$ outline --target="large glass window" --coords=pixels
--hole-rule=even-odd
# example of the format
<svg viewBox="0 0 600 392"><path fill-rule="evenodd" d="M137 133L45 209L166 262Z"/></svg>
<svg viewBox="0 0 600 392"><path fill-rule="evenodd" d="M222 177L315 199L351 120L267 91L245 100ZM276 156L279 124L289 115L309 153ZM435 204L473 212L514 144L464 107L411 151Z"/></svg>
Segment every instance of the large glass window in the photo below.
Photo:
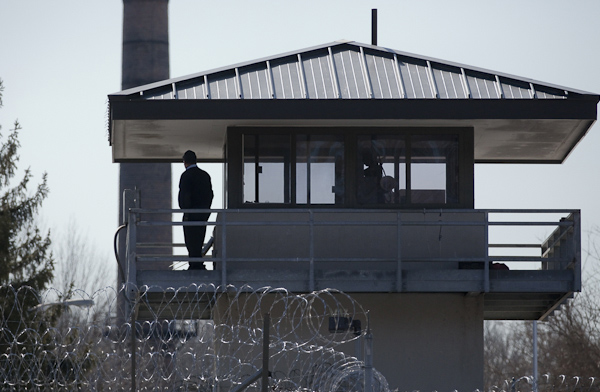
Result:
<svg viewBox="0 0 600 392"><path fill-rule="evenodd" d="M429 128L391 129L340 128L312 130L307 132L305 128L275 129L261 129L254 128L241 132L242 150L242 173L243 185L240 192L239 182L232 188L232 205L238 205L242 193L241 201L245 204L271 204L299 206L396 207L405 208L435 206L469 206L472 201L472 157L471 153L472 134L467 131L451 133ZM232 180L239 181L238 171L231 171ZM462 158L459 153L459 141L465 144ZM459 183L459 172L463 177ZM465 162L460 166L461 159Z"/></svg>
<svg viewBox="0 0 600 392"><path fill-rule="evenodd" d="M340 204L344 202L344 147L341 135L297 135L296 144L296 204Z"/></svg>
<svg viewBox="0 0 600 392"><path fill-rule="evenodd" d="M289 135L256 135L248 134L243 137L244 142L243 185L243 203L280 203L311 204L340 204L344 202L344 144L342 135L309 135L305 134Z"/></svg>
<svg viewBox="0 0 600 392"><path fill-rule="evenodd" d="M445 204L458 202L458 135L413 135L411 139L411 161L410 165L411 191L410 203L424 203Z"/></svg>
<svg viewBox="0 0 600 392"><path fill-rule="evenodd" d="M244 203L290 203L290 170L291 164L290 135L244 135L244 171L243 175L244 181Z"/></svg>
<svg viewBox="0 0 600 392"><path fill-rule="evenodd" d="M357 203L363 205L402 204L444 204L458 202L458 135L420 135L402 134L391 135L369 134L357 136L357 165L356 176L357 180L356 197Z"/></svg>
<svg viewBox="0 0 600 392"><path fill-rule="evenodd" d="M405 136L397 135L357 135L357 162L358 166L357 175L357 189L356 196L358 204L396 204L404 202L404 198L406 191L406 147Z"/></svg>

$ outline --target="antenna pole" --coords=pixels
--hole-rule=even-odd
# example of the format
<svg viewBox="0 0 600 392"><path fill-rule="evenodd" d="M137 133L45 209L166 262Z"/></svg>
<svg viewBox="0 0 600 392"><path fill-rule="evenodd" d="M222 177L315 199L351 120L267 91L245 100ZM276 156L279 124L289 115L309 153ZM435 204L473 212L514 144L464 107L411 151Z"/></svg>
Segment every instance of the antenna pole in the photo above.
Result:
<svg viewBox="0 0 600 392"><path fill-rule="evenodd" d="M373 46L377 46L377 9L372 9L372 44Z"/></svg>

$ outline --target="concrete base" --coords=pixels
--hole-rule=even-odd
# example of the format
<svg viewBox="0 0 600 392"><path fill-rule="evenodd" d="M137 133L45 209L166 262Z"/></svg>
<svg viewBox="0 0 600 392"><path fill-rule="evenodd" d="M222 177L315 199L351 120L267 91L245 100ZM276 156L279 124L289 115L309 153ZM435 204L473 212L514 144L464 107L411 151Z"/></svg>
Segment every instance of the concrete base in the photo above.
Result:
<svg viewBox="0 0 600 392"><path fill-rule="evenodd" d="M402 391L470 391L483 388L483 296L469 296L462 294L391 294L353 294L352 297L368 311L373 339L373 365L387 380L391 389ZM355 345L349 344L342 348L348 354L355 355ZM361 324L366 327L364 320Z"/></svg>

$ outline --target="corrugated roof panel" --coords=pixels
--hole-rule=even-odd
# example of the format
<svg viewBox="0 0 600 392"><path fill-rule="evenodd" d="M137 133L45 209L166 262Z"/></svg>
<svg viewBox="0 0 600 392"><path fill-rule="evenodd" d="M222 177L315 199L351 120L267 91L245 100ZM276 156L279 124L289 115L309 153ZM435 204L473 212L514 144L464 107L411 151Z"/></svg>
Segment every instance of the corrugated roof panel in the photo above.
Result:
<svg viewBox="0 0 600 392"><path fill-rule="evenodd" d="M403 59L398 59L399 67L406 91L407 98L434 98L429 78L428 67L425 61L421 62L417 61L408 62Z"/></svg>
<svg viewBox="0 0 600 392"><path fill-rule="evenodd" d="M307 88L307 97L311 99L318 99L337 98L337 93L335 90L332 74L329 62L329 55L327 51L319 51L318 53L314 53L310 56L302 56L302 63L305 75Z"/></svg>
<svg viewBox="0 0 600 392"><path fill-rule="evenodd" d="M246 67L239 70L239 76L241 84L241 98L246 99L270 99L271 96L268 71L265 63L261 63L255 67Z"/></svg>
<svg viewBox="0 0 600 392"><path fill-rule="evenodd" d="M499 99L500 95L496 87L496 83L495 78L491 75L487 75L480 73L467 72L467 82L469 86L472 98L477 99Z"/></svg>
<svg viewBox="0 0 600 392"><path fill-rule="evenodd" d="M396 70L395 59L392 57L383 56L371 52L365 51L365 55L368 72L373 92L373 97L379 99L392 99L403 98L401 83L402 83Z"/></svg>
<svg viewBox="0 0 600 392"><path fill-rule="evenodd" d="M531 99L533 96L529 84L524 82L512 80L501 79L501 84L504 95L506 99Z"/></svg>
<svg viewBox="0 0 600 392"><path fill-rule="evenodd" d="M567 97L567 93L563 90L553 89L548 87L540 86L536 86L536 94L538 98L549 99L566 99Z"/></svg>
<svg viewBox="0 0 600 392"><path fill-rule="evenodd" d="M240 98L236 95L238 94L236 84L236 75L233 70L233 72L225 72L213 75L208 78L209 92L210 99L235 99Z"/></svg>
<svg viewBox="0 0 600 392"><path fill-rule="evenodd" d="M174 99L172 87L172 85L169 85L158 88L157 88L150 90L144 92L143 98L148 100L153 99Z"/></svg>
<svg viewBox="0 0 600 392"><path fill-rule="evenodd" d="M351 50L343 47L343 50L333 51L334 64L338 80L341 97L346 99L359 98L370 98L365 79L362 57L361 51Z"/></svg>
<svg viewBox="0 0 600 392"><path fill-rule="evenodd" d="M410 98L415 99L565 99L571 95L590 94L582 91L562 87L515 76L379 47L351 42L338 42L329 44L213 70L183 77L166 80L126 90L116 95L124 95L134 99L306 99L363 99L367 98L384 99Z"/></svg>
<svg viewBox="0 0 600 392"><path fill-rule="evenodd" d="M299 64L296 58L288 58L283 61L275 62L271 62L271 68L273 79L274 97L278 99L300 99L304 98L302 80L300 73Z"/></svg>
<svg viewBox="0 0 600 392"><path fill-rule="evenodd" d="M204 81L201 79L197 79L191 81L187 83L178 83L176 86L178 99L206 99L206 94L204 88Z"/></svg>
<svg viewBox="0 0 600 392"><path fill-rule="evenodd" d="M461 70L460 68L445 67L440 65L432 65L433 76L435 80L439 96L442 99L464 99L468 98L468 94L465 90Z"/></svg>

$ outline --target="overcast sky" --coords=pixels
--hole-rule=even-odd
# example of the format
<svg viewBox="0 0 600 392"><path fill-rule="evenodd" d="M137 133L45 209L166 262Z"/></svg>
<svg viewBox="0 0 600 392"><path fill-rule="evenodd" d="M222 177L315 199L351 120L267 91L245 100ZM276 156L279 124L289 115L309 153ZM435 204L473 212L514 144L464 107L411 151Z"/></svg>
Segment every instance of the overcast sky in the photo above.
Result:
<svg viewBox="0 0 600 392"><path fill-rule="evenodd" d="M171 78L343 39L371 43L371 8L377 8L379 17L378 45L506 73L600 94L600 0L405 1L313 1L222 1L170 0L170 60ZM111 255L113 236L118 224L118 165L113 163L107 137L107 95L120 90L121 74L122 3L117 0L0 1L0 77L4 82L4 106L0 111L2 132L5 136L16 118L22 124L20 158L20 168L31 167L36 184L44 171L48 173L50 194L44 205L41 221L55 233L64 232L71 221L107 255ZM477 165L475 183L477 208L559 208L581 209L584 232L600 222L599 194L600 132L596 124L563 165ZM172 176L176 182L183 167L175 164Z"/></svg>

